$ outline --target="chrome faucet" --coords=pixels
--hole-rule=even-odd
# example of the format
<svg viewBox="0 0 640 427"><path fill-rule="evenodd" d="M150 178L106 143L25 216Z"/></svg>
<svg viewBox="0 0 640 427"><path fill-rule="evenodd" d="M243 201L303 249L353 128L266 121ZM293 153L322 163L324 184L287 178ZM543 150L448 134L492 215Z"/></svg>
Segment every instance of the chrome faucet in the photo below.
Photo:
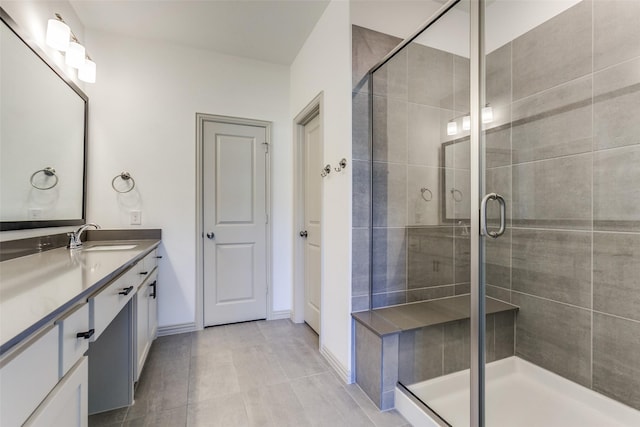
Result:
<svg viewBox="0 0 640 427"><path fill-rule="evenodd" d="M80 248L84 245L81 240L81 234L88 228L92 227L96 229L100 229L100 226L94 223L87 223L79 228L77 231L67 233L70 239L68 247L70 249L76 249Z"/></svg>

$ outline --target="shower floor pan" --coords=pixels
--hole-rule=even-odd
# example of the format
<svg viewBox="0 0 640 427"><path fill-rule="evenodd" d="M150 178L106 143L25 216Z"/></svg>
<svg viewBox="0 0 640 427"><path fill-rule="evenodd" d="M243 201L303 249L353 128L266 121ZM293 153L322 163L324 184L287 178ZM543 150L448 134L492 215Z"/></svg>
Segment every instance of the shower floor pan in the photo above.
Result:
<svg viewBox="0 0 640 427"><path fill-rule="evenodd" d="M632 408L557 375L517 357L511 357L486 365L486 426L491 427L523 427L527 426L564 427L621 427L640 426L640 411ZM470 425L469 408L470 397L469 388L470 374L467 370L411 385L407 388L454 427L465 427ZM431 417L403 391L396 387L396 409L415 427L434 427L445 425Z"/></svg>

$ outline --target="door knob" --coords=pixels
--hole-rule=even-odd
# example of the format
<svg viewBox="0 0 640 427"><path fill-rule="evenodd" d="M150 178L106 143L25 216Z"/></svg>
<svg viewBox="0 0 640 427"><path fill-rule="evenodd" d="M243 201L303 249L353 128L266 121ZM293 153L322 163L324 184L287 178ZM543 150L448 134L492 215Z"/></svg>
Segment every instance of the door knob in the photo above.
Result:
<svg viewBox="0 0 640 427"><path fill-rule="evenodd" d="M304 238L307 238L308 234L309 233L305 230L301 231L300 231L299 235Z"/></svg>
<svg viewBox="0 0 640 427"><path fill-rule="evenodd" d="M212 239L214 239L215 235L213 232L209 232L206 234L207 238Z"/></svg>

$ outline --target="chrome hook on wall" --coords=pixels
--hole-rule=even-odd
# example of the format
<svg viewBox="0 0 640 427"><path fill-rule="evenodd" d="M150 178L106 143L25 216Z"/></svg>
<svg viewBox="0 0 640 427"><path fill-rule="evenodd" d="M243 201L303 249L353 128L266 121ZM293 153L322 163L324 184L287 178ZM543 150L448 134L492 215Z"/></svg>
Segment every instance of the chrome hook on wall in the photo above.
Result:
<svg viewBox="0 0 640 427"><path fill-rule="evenodd" d="M334 168L336 172L339 172L343 170L347 166L347 162L346 158L342 158L344 159L341 159L339 163L338 162L339 167Z"/></svg>
<svg viewBox="0 0 640 427"><path fill-rule="evenodd" d="M331 165L329 164L327 164L322 170L321 174L320 174L323 178L330 174L331 170Z"/></svg>

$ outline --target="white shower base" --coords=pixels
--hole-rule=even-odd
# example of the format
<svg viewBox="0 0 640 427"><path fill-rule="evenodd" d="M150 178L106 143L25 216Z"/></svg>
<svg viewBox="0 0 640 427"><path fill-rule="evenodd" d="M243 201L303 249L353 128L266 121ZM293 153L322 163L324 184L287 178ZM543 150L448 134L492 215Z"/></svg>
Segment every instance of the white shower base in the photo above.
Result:
<svg viewBox="0 0 640 427"><path fill-rule="evenodd" d="M546 426L544 427L619 427L640 426L640 411L634 409L577 384L517 357L511 357L486 365L486 426L493 427ZM469 386L470 371L466 370L412 385L407 387L434 411L442 416L450 424L455 427L466 427L470 425L469 406L470 399ZM440 425L427 414L398 388L396 388L396 409L415 427L435 427Z"/></svg>

